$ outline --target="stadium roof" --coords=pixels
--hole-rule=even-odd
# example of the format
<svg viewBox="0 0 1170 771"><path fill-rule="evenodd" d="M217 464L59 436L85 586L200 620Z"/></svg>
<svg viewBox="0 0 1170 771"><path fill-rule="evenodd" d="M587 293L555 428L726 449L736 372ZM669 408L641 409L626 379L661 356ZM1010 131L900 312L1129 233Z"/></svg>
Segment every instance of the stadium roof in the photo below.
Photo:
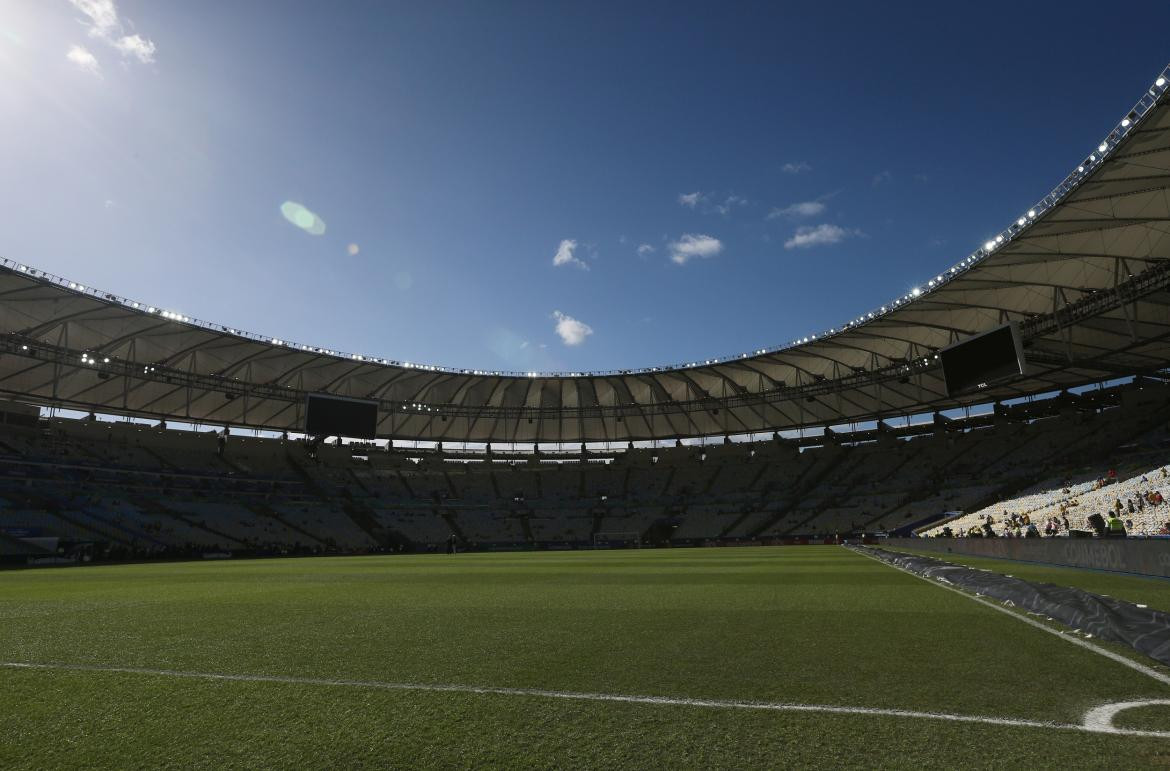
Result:
<svg viewBox="0 0 1170 771"><path fill-rule="evenodd" d="M911 293L788 345L672 366L605 372L532 373L490 372L410 363L324 349L213 324L85 286L6 259L0 269L0 393L33 403L112 413L293 431L302 431L307 394L326 393L380 401L378 433L381 437L457 442L595 442L751 433L883 418L1022 396L1127 375L1161 371L1170 364L1170 73L1167 66L1135 106L1056 188L980 249L929 278ZM1029 367L1026 375L958 399L946 396L937 354L941 348L1009 321L1019 323Z"/></svg>

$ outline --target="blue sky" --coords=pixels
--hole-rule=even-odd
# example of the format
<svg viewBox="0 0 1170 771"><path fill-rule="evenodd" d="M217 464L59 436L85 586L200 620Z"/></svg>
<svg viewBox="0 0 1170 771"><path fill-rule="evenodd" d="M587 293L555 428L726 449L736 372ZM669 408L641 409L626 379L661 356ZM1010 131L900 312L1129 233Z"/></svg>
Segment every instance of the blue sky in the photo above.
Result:
<svg viewBox="0 0 1170 771"><path fill-rule="evenodd" d="M1100 4L833 5L630 3L555 4L124 0L0 0L0 255L185 314L291 340L401 360L488 369L591 370L679 363L779 344L853 319L961 259L1053 187L1122 117L1169 58L1170 4L1133 1L1117 16ZM287 201L310 209L300 228L281 212Z"/></svg>

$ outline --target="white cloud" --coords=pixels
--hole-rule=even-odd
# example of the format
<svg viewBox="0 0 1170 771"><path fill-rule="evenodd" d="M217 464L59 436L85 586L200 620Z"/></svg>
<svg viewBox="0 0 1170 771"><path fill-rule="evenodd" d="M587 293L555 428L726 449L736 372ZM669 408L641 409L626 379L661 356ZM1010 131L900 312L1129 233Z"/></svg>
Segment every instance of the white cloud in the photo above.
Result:
<svg viewBox="0 0 1170 771"><path fill-rule="evenodd" d="M793 204L787 207L781 208L773 208L766 217L769 219L774 219L783 217L794 219L812 217L822 214L827 208L823 202L819 201L807 201Z"/></svg>
<svg viewBox="0 0 1170 771"><path fill-rule="evenodd" d="M587 271L590 267L584 262L575 256L574 251L578 245L576 240L570 239L564 239L560 243L557 251L553 259L553 265L558 267L566 265L574 265L579 268Z"/></svg>
<svg viewBox="0 0 1170 771"><path fill-rule="evenodd" d="M746 198L733 194L729 194L724 197L721 193L696 191L691 193L679 194L677 200L680 205L693 210L697 209L705 214L716 213L726 216L737 206L745 206L750 203ZM717 194L721 198L716 198Z"/></svg>
<svg viewBox="0 0 1170 771"><path fill-rule="evenodd" d="M812 168L810 164L804 161L802 161L785 163L782 167L782 171L785 173L794 175L803 173L811 170Z"/></svg>
<svg viewBox="0 0 1170 771"><path fill-rule="evenodd" d="M84 23L89 27L88 34L92 37L101 40L120 52L124 58L134 58L143 63L153 63L156 50L156 43L138 34L127 34L122 21L119 17L114 0L70 0L71 4L89 20Z"/></svg>
<svg viewBox="0 0 1170 771"><path fill-rule="evenodd" d="M116 8L113 0L70 0L73 6L82 13L89 17L90 30L89 34L94 37L108 37L116 30L120 28Z"/></svg>
<svg viewBox="0 0 1170 771"><path fill-rule="evenodd" d="M798 228L793 236L785 242L784 247L788 249L799 248L807 248L817 246L834 244L853 236L861 235L858 231L845 229L835 225L825 223L813 227L803 226Z"/></svg>
<svg viewBox="0 0 1170 771"><path fill-rule="evenodd" d="M648 243L643 243L638 246L636 251L639 256L647 256L655 251L655 247Z"/></svg>
<svg viewBox="0 0 1170 771"><path fill-rule="evenodd" d="M884 170L873 176L872 185L876 187L892 181L892 173L888 170Z"/></svg>
<svg viewBox="0 0 1170 771"><path fill-rule="evenodd" d="M558 310L553 312L552 317L556 321L555 330L558 335L566 346L578 346L585 342L586 338L593 333L592 327Z"/></svg>
<svg viewBox="0 0 1170 771"><path fill-rule="evenodd" d="M718 239L707 235L684 234L676 241L669 244L672 261L681 265L693 258L709 258L717 255L722 251L723 245Z"/></svg>
<svg viewBox="0 0 1170 771"><path fill-rule="evenodd" d="M125 55L134 57L143 63L153 63L154 55L156 48L155 44L151 41L143 38L137 34L124 36L113 42L114 47Z"/></svg>
<svg viewBox="0 0 1170 771"><path fill-rule="evenodd" d="M722 204L717 204L713 207L717 212L725 216L730 213L733 207L738 206L746 206L748 202L747 199L736 195L729 195Z"/></svg>
<svg viewBox="0 0 1170 771"><path fill-rule="evenodd" d="M100 74L100 66L95 56L87 49L81 46L75 45L70 48L66 54L66 58L75 65L84 70L94 74Z"/></svg>

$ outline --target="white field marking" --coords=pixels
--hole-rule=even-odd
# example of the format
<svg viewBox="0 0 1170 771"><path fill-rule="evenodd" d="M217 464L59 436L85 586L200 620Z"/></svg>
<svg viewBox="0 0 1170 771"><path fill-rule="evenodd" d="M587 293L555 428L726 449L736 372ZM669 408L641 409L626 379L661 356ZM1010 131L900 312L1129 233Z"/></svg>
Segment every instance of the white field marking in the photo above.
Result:
<svg viewBox="0 0 1170 771"><path fill-rule="evenodd" d="M1129 709L1150 706L1165 706L1170 705L1170 700L1163 699L1109 703L1104 704L1093 709L1086 713L1083 719L1084 729L1092 732L1146 736L1162 738L1170 738L1170 731L1139 731L1135 729L1123 729L1115 727L1112 721L1119 712Z"/></svg>
<svg viewBox="0 0 1170 771"><path fill-rule="evenodd" d="M224 674L162 669L53 663L0 662L0 668L129 674L216 681L269 683L374 689L380 690L498 695L594 702L604 702L759 711L880 716L1027 728L1052 729L1131 736L1170 738L1170 732L1153 732L1117 728L1112 725L1112 715L1130 705L1145 705L1157 702L1134 702L1121 705L1093 723L1073 724L1013 718L898 709L773 702L611 694L540 689L443 684L409 683L249 674ZM1091 714L1117 706L1108 704L1098 708Z"/></svg>
<svg viewBox="0 0 1170 771"><path fill-rule="evenodd" d="M1053 635L1058 638L1091 651L1121 664L1150 677L1166 685L1170 685L1170 676L1157 671L1139 662L1039 622L996 603L975 595L951 585L925 577L898 565L889 563L864 552L850 549L854 553L866 557L886 566L900 571L934 586L951 591Z"/></svg>

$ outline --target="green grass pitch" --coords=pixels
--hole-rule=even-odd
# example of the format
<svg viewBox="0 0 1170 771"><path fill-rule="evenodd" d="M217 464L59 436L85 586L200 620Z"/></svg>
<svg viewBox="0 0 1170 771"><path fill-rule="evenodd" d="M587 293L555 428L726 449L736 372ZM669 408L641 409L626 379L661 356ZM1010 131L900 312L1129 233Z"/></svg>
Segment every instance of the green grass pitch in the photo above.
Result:
<svg viewBox="0 0 1170 771"><path fill-rule="evenodd" d="M1170 699L1170 686L964 597L839 547L767 547L231 561L0 572L0 767L543 767L1083 767L1124 768L1170 764L1170 739L1076 731L1087 710L1107 702ZM801 704L1003 718L1007 724L950 721L922 715L809 712ZM1119 714L1116 726L1170 731L1170 706L1150 706ZM703 704L602 701L567 697L577 693L704 700ZM747 701L798 706L785 711L727 706ZM456 686L455 690L390 689L381 684ZM556 692L471 692L463 686Z"/></svg>

